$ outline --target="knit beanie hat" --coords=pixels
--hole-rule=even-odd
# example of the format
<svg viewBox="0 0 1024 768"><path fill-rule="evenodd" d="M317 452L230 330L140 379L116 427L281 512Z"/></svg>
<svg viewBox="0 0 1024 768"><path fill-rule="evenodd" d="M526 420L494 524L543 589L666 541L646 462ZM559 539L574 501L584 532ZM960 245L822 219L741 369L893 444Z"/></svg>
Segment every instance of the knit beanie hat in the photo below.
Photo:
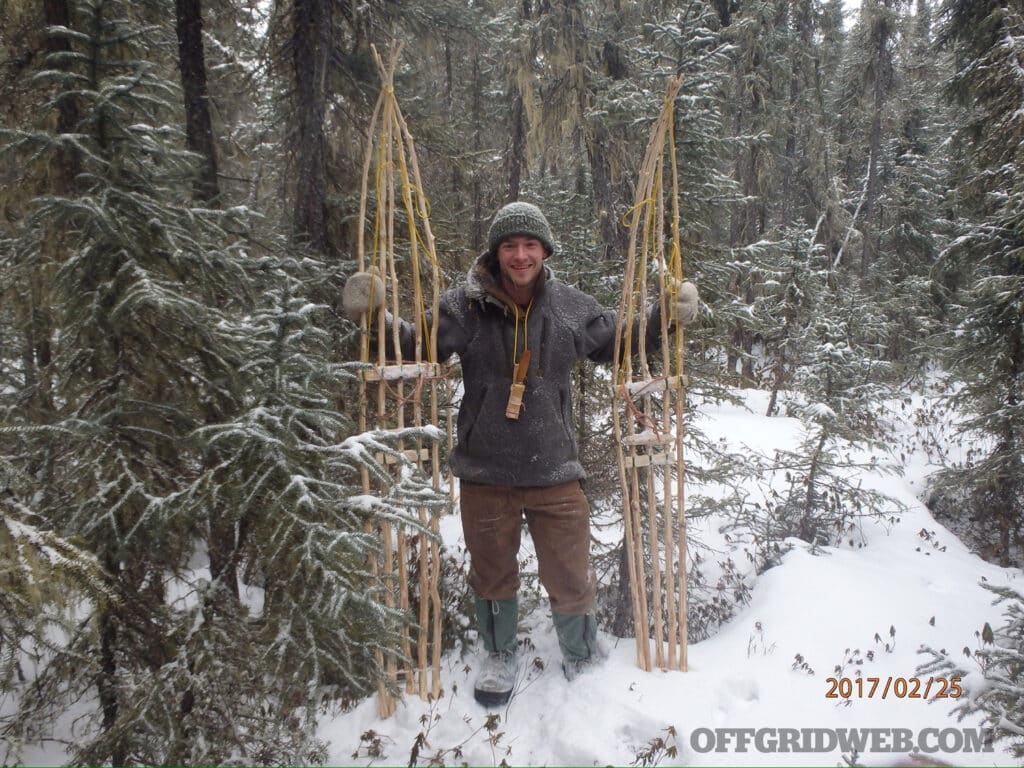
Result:
<svg viewBox="0 0 1024 768"><path fill-rule="evenodd" d="M529 203L518 201L503 206L495 215L488 232L489 253L495 254L498 246L505 239L514 235L526 235L538 239L543 245L547 256L552 255L555 250L554 241L549 223L538 207Z"/></svg>

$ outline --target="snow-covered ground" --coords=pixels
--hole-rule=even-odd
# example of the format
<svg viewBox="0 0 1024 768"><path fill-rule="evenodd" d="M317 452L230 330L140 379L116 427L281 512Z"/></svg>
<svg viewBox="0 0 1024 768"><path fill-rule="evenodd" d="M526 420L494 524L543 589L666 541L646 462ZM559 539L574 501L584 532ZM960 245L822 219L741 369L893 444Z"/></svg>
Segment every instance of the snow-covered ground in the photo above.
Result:
<svg viewBox="0 0 1024 768"><path fill-rule="evenodd" d="M556 639L546 610L539 608L521 619L520 635L528 633L536 649L523 661L517 690L507 707L488 713L471 695L477 657L451 654L443 661L445 696L431 704L406 696L393 718L380 720L373 699L346 713L328 713L321 719L320 736L330 743L330 764L407 765L415 754L416 764L473 765L844 765L854 750L838 737L869 738L856 759L864 765L913 764L907 750L873 750L870 739L883 739L886 746L906 737L923 748L938 765L1007 765L1016 763L1001 744L986 752L971 751L974 723L949 717L955 701L935 698L942 684L933 682L928 699L896 696L902 690L913 692L915 668L926 659L917 651L923 645L946 649L961 659L964 646L974 649L983 623L1002 625L1000 609L980 585L1017 583L1022 572L990 565L974 555L932 517L917 497L932 466L913 421L914 411L928 405L927 398L917 397L890 407L899 430L889 462L900 465L903 474L863 475L863 483L901 500L907 507L897 523L863 525L863 546L835 548L813 556L799 543L753 583L751 599L714 637L690 647L688 672L644 672L636 667L634 641L607 638L613 649L607 663L569 683L562 676ZM701 408L701 427L712 438L724 437L733 448L765 452L796 447L802 429L795 419L764 417L765 393L745 394L749 409L728 405ZM834 748L814 752L773 751L771 743L795 737L799 729L831 729L800 732L805 744ZM863 681L849 698L828 698L831 677L853 679L858 670ZM459 521L453 516L442 526L447 546L460 547ZM749 729L749 743L741 745L744 735L714 729ZM928 680L921 680L917 693L923 696ZM715 530L694 532L714 539Z"/></svg>

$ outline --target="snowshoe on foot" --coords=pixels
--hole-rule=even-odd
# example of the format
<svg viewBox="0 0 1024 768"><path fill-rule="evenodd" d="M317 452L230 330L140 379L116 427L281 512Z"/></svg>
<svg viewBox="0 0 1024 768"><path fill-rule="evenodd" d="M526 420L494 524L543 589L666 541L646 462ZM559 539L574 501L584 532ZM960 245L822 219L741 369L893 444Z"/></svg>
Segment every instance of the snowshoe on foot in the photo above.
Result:
<svg viewBox="0 0 1024 768"><path fill-rule="evenodd" d="M485 657L475 683L474 696L477 701L486 707L492 707L504 705L510 700L515 684L518 672L518 662L515 650L503 650L490 653Z"/></svg>

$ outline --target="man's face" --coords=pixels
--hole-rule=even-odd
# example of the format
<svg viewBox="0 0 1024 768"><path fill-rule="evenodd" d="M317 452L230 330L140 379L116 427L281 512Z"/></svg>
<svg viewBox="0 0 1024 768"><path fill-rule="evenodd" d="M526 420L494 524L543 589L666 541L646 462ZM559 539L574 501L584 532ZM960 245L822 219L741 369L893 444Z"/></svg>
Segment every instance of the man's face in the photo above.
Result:
<svg viewBox="0 0 1024 768"><path fill-rule="evenodd" d="M502 279L508 289L515 288L520 291L532 287L541 272L545 255L545 251L541 241L531 236L514 235L505 239L498 245L497 254Z"/></svg>

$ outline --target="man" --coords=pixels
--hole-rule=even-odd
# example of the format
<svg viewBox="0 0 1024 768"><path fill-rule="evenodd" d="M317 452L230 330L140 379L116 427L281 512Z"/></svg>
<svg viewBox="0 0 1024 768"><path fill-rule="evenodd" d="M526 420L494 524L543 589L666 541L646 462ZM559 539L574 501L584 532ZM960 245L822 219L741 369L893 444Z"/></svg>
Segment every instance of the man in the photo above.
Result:
<svg viewBox="0 0 1024 768"><path fill-rule="evenodd" d="M465 284L446 292L441 299L437 338L439 360L460 356L465 390L458 417L458 443L451 456L452 473L460 479L460 505L465 540L471 556L469 582L475 593L479 631L487 652L475 684L475 698L486 706L503 705L512 694L518 667L516 657L518 556L522 518L527 522L536 549L540 579L548 594L568 680L602 658L593 611L596 587L589 559L589 505L579 482L585 475L578 456L571 416L570 373L578 358L610 363L615 352L616 312L602 308L593 298L557 280L545 262L556 250L549 222L535 205L515 201L498 210L488 232L488 247L469 271ZM353 319L378 306L384 290L376 276L359 272L347 282L343 296L344 311ZM684 282L672 302L673 320L685 324L696 317L699 302L695 286ZM662 331L656 305L650 315L645 343L655 349ZM411 357L414 341L412 324L400 321L403 353ZM521 379L526 390L512 386Z"/></svg>

